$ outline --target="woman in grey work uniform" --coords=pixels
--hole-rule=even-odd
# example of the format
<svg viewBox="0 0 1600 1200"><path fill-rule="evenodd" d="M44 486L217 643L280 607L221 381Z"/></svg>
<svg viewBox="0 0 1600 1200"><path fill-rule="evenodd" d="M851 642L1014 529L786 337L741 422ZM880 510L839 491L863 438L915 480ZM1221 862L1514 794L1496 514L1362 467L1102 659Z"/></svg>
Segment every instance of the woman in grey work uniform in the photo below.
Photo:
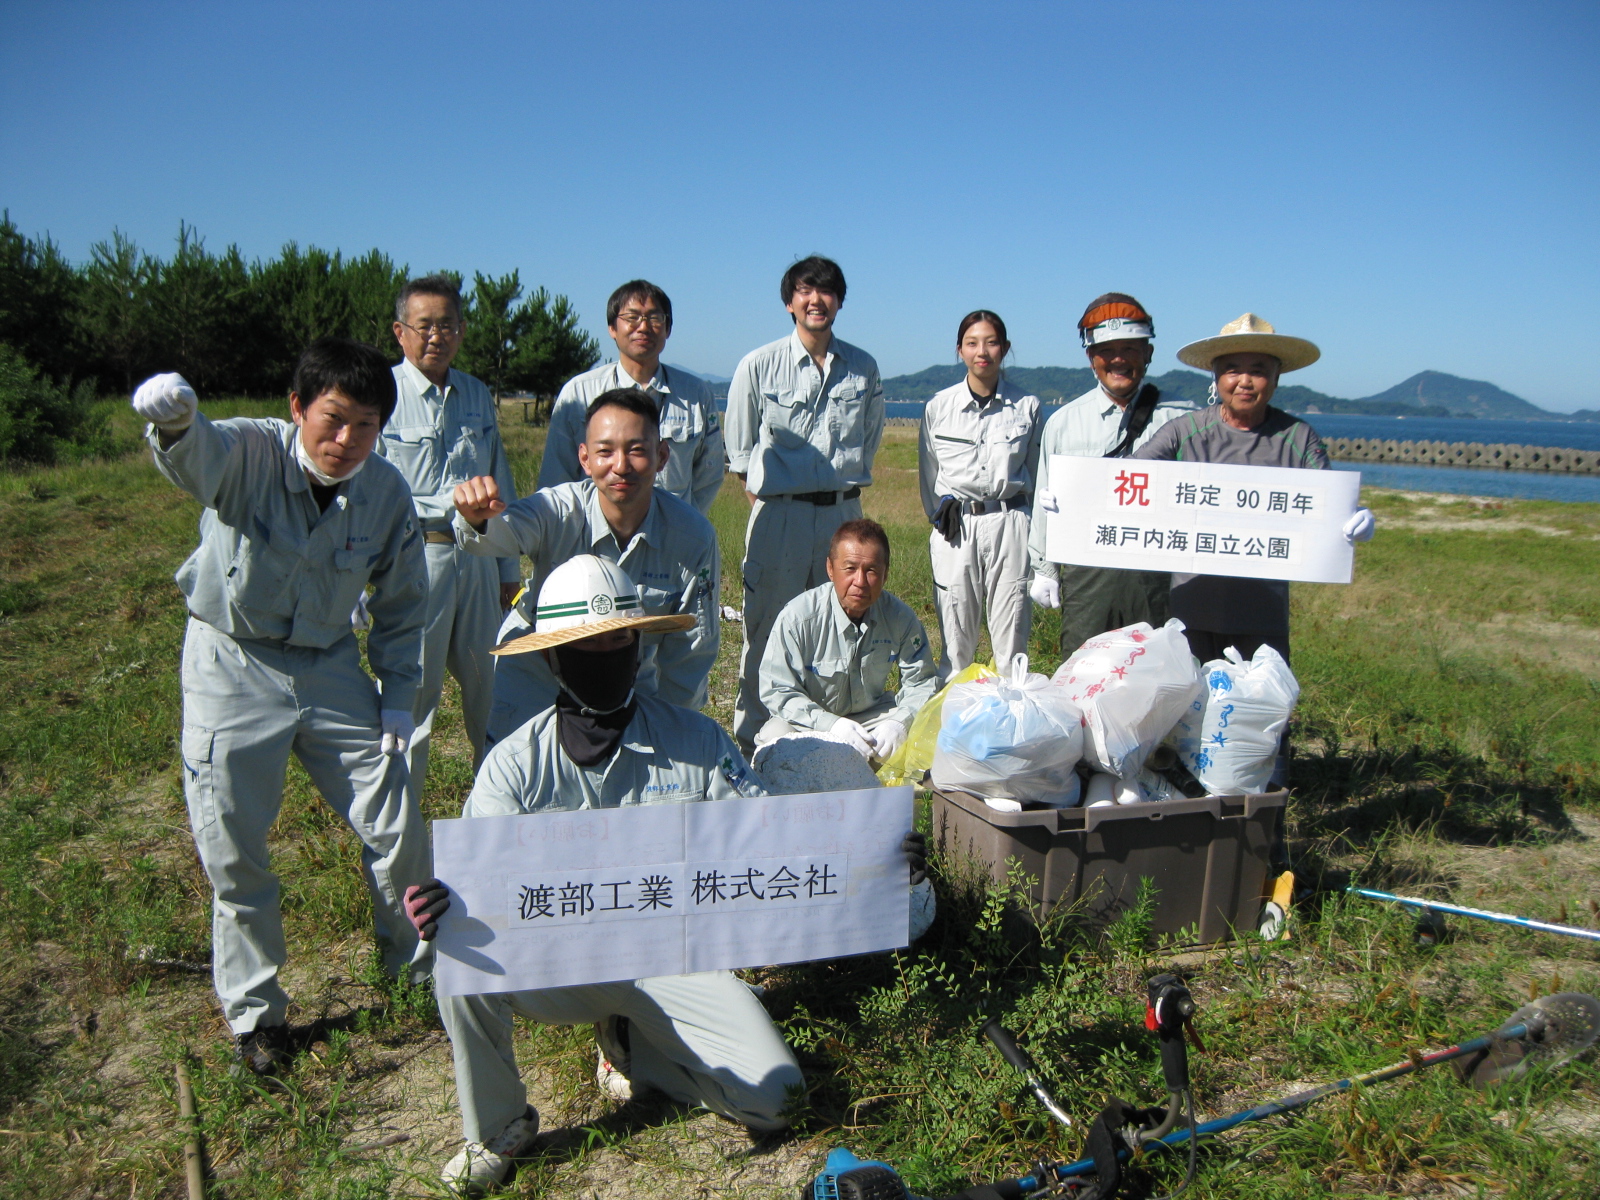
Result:
<svg viewBox="0 0 1600 1200"><path fill-rule="evenodd" d="M1031 621L1028 547L1029 513L1038 464L1040 439L1039 400L1003 378L1002 364L1010 349L1003 320L990 310L975 310L961 320L955 348L968 373L961 382L934 395L925 408L919 437L919 475L923 508L932 525L930 549L936 606L942 639L941 674L946 677L974 662L980 618L986 610L995 663L1002 665L1027 650Z"/></svg>

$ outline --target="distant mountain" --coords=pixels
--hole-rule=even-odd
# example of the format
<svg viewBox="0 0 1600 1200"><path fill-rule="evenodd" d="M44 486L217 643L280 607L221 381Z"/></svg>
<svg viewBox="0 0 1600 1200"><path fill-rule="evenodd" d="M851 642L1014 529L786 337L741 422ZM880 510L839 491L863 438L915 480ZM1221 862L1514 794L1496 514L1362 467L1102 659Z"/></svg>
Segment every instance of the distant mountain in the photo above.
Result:
<svg viewBox="0 0 1600 1200"><path fill-rule="evenodd" d="M1453 415L1500 419L1567 419L1569 415L1549 412L1488 382L1465 379L1437 371L1423 371L1379 394L1365 399L1369 402L1395 404L1411 411L1424 405L1448 410Z"/></svg>
<svg viewBox="0 0 1600 1200"><path fill-rule="evenodd" d="M731 377L723 376L677 364L667 363L667 369L683 371L697 376L709 383L725 385L731 382Z"/></svg>
<svg viewBox="0 0 1600 1200"><path fill-rule="evenodd" d="M1299 384L1281 385L1275 393L1274 404L1290 412L1396 416L1600 421L1600 410L1584 410L1568 414L1549 412L1488 382L1468 380L1437 371L1424 371L1378 395L1356 400L1333 397ZM1006 369L1006 377L1050 403L1076 398L1094 387L1094 376L1088 368L1043 367ZM922 402L962 379L965 369L957 363L930 367L915 373L883 380L887 400ZM1196 405L1207 404L1211 377L1195 371L1176 369L1148 379L1167 396L1181 397Z"/></svg>

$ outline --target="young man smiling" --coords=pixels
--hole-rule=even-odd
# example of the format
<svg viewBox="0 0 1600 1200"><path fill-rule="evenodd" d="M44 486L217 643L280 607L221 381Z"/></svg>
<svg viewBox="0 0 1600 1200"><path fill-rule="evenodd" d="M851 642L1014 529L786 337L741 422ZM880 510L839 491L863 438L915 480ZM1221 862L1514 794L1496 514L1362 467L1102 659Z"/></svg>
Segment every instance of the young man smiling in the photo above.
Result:
<svg viewBox="0 0 1600 1200"><path fill-rule="evenodd" d="M711 387L696 375L661 363L661 354L673 329L672 302L661 288L643 279L623 283L609 298L606 311L607 328L618 349L618 361L594 368L566 382L553 407L538 483L541 488L581 480L585 473L579 459L579 447L584 438L587 407L598 395L613 389L638 387L658 404L662 443L669 447L669 456L655 484L693 505L702 514L708 513L724 479L724 446L720 421Z"/></svg>
<svg viewBox="0 0 1600 1200"><path fill-rule="evenodd" d="M182 758L190 821L199 857L214 892L212 944L214 984L246 1067L270 1074L289 1056L288 997L277 979L285 958L278 880L270 869L266 836L280 809L289 754L297 756L325 800L361 837L361 869L372 898L377 939L391 976L408 969L418 937L402 905L405 891L428 875L428 837L400 758L412 732L427 584L420 534L404 478L371 451L395 404L395 383L384 357L372 347L336 338L314 342L299 360L289 404L293 421L239 418L213 422L198 412L194 390L177 374L156 375L134 392L133 409L150 422L147 434L159 472L203 504L199 546L176 575L190 614L184 647ZM370 582L368 658L378 685L362 670L350 612Z"/></svg>
<svg viewBox="0 0 1600 1200"><path fill-rule="evenodd" d="M747 749L769 715L760 698L760 667L771 625L787 601L822 582L832 533L844 522L861 517L860 492L871 483L871 468L884 426L884 403L877 365L871 356L833 336L832 327L845 298L846 284L841 268L829 259L813 256L794 263L781 278L780 296L795 325L791 334L744 356L729 387L726 432L730 469L740 475L752 506L743 565L744 605L741 674L735 717L735 735Z"/></svg>
<svg viewBox="0 0 1600 1200"><path fill-rule="evenodd" d="M523 635L535 622L534 598L551 570L577 554L594 554L617 562L639 588L641 602L648 615L693 614L696 623L687 635L664 641L658 634L644 634L636 686L641 693L696 710L705 702L708 678L721 640L717 601L720 584L720 554L715 533L707 519L680 498L653 485L670 452L660 439L655 402L635 388L606 391L589 403L579 457L588 478L543 489L507 506L492 475L470 479L455 487L455 536L469 553L491 556L527 554L533 563L529 587L500 630L501 642ZM542 655L504 655L497 660L488 740L492 745L553 703L560 688Z"/></svg>

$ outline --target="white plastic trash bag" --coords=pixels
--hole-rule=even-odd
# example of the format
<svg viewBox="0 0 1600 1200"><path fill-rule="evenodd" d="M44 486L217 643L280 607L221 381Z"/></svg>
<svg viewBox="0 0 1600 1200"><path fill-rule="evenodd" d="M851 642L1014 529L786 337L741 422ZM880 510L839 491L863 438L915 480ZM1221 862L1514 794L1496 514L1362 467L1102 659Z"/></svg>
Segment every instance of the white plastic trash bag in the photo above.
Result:
<svg viewBox="0 0 1600 1200"><path fill-rule="evenodd" d="M1066 806L1078 802L1078 782L1075 769L1083 750L1083 719L1080 710L1045 675L1027 672L1027 655L1018 654L1006 673L954 687L946 698L932 766L933 784L977 795Z"/></svg>
<svg viewBox="0 0 1600 1200"><path fill-rule="evenodd" d="M1157 630L1142 622L1090 638L1059 667L1053 680L1082 711L1086 723L1083 756L1097 770L1125 779L1135 779L1151 751L1163 740L1191 704L1203 694L1203 685L1179 620L1173 619Z"/></svg>
<svg viewBox="0 0 1600 1200"><path fill-rule="evenodd" d="M1211 795L1262 793L1271 781L1281 738L1299 696L1299 684L1281 654L1264 644L1247 663L1233 646L1225 651L1226 658L1206 663L1203 672L1206 693L1186 710L1176 730L1178 755Z"/></svg>

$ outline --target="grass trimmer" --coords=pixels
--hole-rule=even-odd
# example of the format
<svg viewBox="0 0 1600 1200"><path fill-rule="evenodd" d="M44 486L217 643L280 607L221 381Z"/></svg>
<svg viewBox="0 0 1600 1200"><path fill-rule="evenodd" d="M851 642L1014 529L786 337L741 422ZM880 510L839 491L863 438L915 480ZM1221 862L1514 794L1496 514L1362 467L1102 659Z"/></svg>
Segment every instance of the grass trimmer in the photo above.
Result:
<svg viewBox="0 0 1600 1200"><path fill-rule="evenodd" d="M1189 1169L1182 1189L1194 1175L1197 1139L1304 1107L1328 1096L1393 1079L1442 1062L1457 1061L1459 1076L1479 1089L1516 1077L1537 1061L1552 1069L1582 1054L1600 1038L1600 1001L1583 993L1559 993L1523 1005L1493 1032L1432 1053L1414 1053L1401 1063L1315 1087L1198 1125L1194 1124L1192 1100L1188 1093L1187 1057L1181 1037L1163 1038L1163 1072L1170 1092L1168 1109L1135 1110L1116 1101L1097 1119L1090 1136L1091 1157L1073 1162L1038 1165L1030 1175L975 1186L946 1200L1016 1200L1048 1194L1073 1196L1076 1200L1111 1200L1120 1185L1118 1163L1146 1145L1190 1146ZM922 1200L908 1191L896 1171L884 1162L863 1162L847 1149L832 1150L822 1172L802 1190L802 1200ZM1154 1030L1184 1009L1176 991L1167 991L1168 1009L1151 1002L1145 1023ZM1175 1129L1180 1098L1190 1113L1187 1128ZM1153 1002L1160 985L1176 977L1159 976L1149 982ZM1191 997L1187 1015L1175 1024L1180 1031L1193 1013Z"/></svg>

